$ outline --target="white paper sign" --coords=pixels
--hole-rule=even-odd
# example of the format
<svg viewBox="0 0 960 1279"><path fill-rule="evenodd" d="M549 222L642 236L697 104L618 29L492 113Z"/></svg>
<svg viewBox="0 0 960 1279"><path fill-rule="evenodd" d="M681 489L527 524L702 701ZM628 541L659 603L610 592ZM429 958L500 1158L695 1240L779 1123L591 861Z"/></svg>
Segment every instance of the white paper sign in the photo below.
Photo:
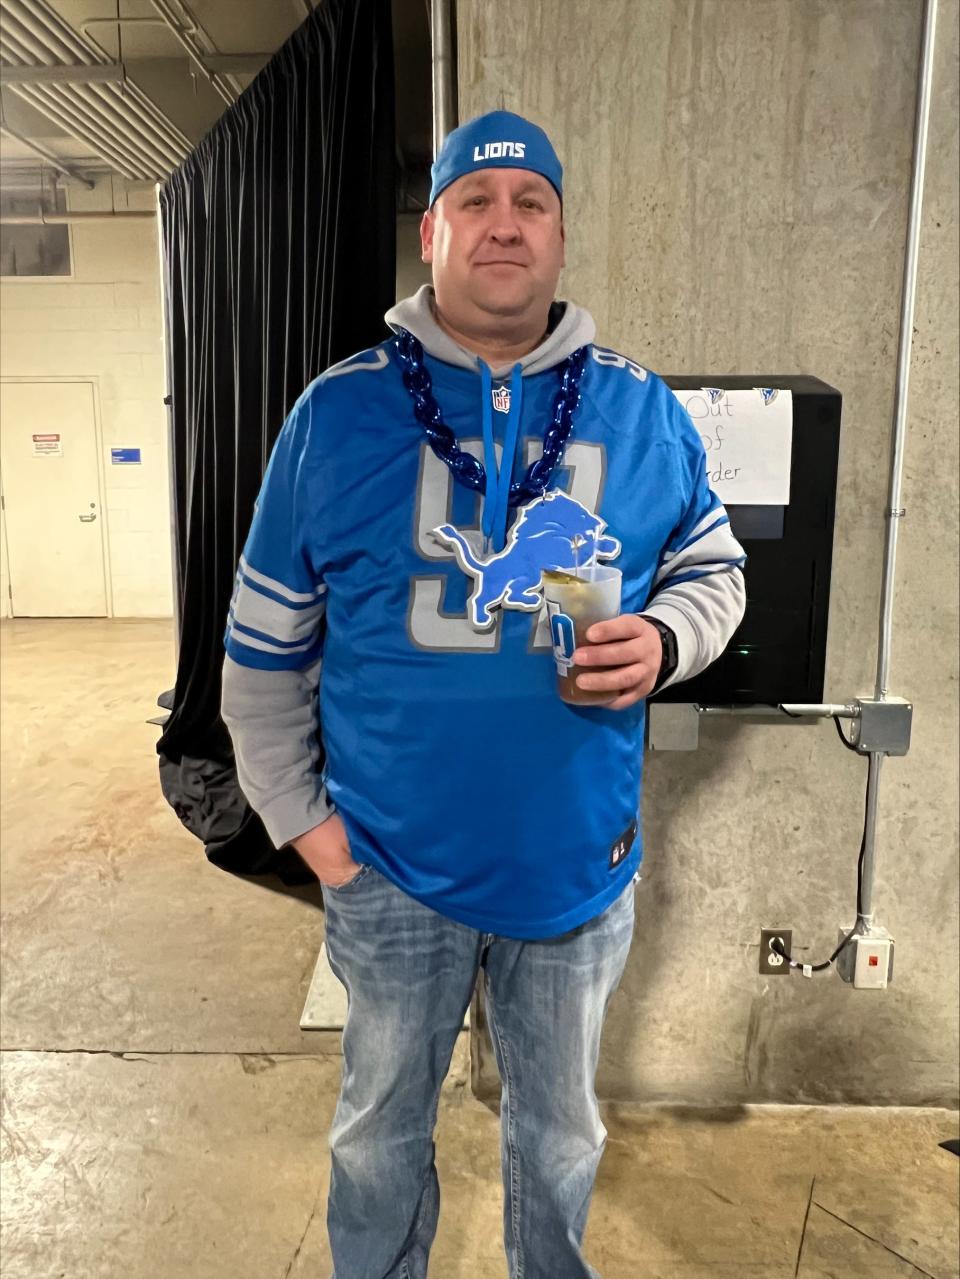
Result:
<svg viewBox="0 0 960 1279"><path fill-rule="evenodd" d="M783 389L757 388L749 390L727 390L719 388L702 388L698 390L675 390L674 394L687 411L700 434L706 451L707 473L711 487L724 504L785 506L789 503L792 438L792 391Z"/></svg>

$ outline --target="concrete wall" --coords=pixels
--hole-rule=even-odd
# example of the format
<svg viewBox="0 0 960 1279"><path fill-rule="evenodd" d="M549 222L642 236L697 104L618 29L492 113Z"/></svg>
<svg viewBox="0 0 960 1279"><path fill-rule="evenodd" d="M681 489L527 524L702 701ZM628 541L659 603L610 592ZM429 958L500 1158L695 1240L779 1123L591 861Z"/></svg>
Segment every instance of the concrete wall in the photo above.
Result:
<svg viewBox="0 0 960 1279"><path fill-rule="evenodd" d="M0 368L4 377L44 378L73 376L96 382L105 463L108 560L115 616L168 616L173 612L166 412L161 401L164 393L157 234L154 220L73 224L73 278L36 281L4 279L0 291ZM68 208L80 210L134 208L153 209L155 197L152 187L141 184L127 188L121 178L106 178L92 191L74 184L68 189ZM141 447L142 465L111 466L111 447Z"/></svg>
<svg viewBox="0 0 960 1279"><path fill-rule="evenodd" d="M415 293L422 284L431 282L431 268L422 262L419 229L422 214L399 214L397 221L396 297L400 300Z"/></svg>
<svg viewBox="0 0 960 1279"><path fill-rule="evenodd" d="M659 373L807 372L838 386L845 397L827 679L829 701L872 691L899 306L922 0L569 0L458 0L461 120L500 105L529 115L548 129L565 165L569 265L560 291L592 309L603 340ZM956 550L957 464L957 0L942 0L928 165L896 609L891 691L916 703L913 748L884 767L875 909L898 941L896 982L886 993L854 992L832 974L763 980L756 974L759 926L793 927L796 948L806 960L826 959L855 910L855 868L862 820L865 761L843 750L830 723L758 725L716 720L704 726L699 753L648 757L645 802L646 871L639 890L636 941L623 986L611 1006L599 1086L603 1096L732 1103L751 1100L956 1104L957 1050ZM489 1053L480 1073L496 1077Z"/></svg>

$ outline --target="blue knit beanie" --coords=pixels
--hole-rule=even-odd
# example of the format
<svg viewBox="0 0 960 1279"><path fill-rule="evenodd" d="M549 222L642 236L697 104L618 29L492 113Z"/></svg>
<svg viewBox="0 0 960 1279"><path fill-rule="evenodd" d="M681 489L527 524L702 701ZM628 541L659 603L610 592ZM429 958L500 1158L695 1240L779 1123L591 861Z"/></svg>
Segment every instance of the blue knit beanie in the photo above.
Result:
<svg viewBox="0 0 960 1279"><path fill-rule="evenodd" d="M429 203L431 208L444 189L459 178L478 169L496 167L524 169L538 173L551 183L562 202L562 166L546 133L536 125L520 116L506 111L494 111L472 120L452 131L445 139L431 171L432 181Z"/></svg>

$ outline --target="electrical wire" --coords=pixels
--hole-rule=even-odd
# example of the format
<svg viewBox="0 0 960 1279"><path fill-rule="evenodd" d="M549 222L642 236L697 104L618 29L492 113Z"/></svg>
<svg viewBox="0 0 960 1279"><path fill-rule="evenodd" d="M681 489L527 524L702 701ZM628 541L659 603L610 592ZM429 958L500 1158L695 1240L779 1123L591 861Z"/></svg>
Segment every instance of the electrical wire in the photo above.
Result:
<svg viewBox="0 0 960 1279"><path fill-rule="evenodd" d="M814 973L828 970L851 941L857 931L856 923L839 944L827 960L814 964L808 964L795 960L777 939L770 941L770 948L787 962L791 968L801 971L804 976L810 977ZM865 796L864 809L864 822L857 864L857 908L858 924L862 914L862 889L863 869L865 854L867 817ZM845 747L855 753L860 754L844 733L839 716L832 716L840 738ZM788 711L780 704L778 709L791 718L803 718L803 716Z"/></svg>
<svg viewBox="0 0 960 1279"><path fill-rule="evenodd" d="M833 716L836 728L841 741L847 749L855 753L860 754L856 747L849 739L846 735L843 729L842 723L839 716Z"/></svg>

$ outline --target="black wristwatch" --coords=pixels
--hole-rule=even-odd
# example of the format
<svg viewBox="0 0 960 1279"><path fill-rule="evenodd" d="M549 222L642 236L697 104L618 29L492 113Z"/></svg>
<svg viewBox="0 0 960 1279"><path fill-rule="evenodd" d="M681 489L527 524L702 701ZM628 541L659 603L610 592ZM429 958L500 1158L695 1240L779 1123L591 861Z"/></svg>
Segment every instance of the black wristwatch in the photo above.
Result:
<svg viewBox="0 0 960 1279"><path fill-rule="evenodd" d="M676 669L678 664L678 657L676 635L671 628L656 618L648 615L640 614L645 620L657 629L662 641L662 657L660 669L655 683L652 692L656 692Z"/></svg>

